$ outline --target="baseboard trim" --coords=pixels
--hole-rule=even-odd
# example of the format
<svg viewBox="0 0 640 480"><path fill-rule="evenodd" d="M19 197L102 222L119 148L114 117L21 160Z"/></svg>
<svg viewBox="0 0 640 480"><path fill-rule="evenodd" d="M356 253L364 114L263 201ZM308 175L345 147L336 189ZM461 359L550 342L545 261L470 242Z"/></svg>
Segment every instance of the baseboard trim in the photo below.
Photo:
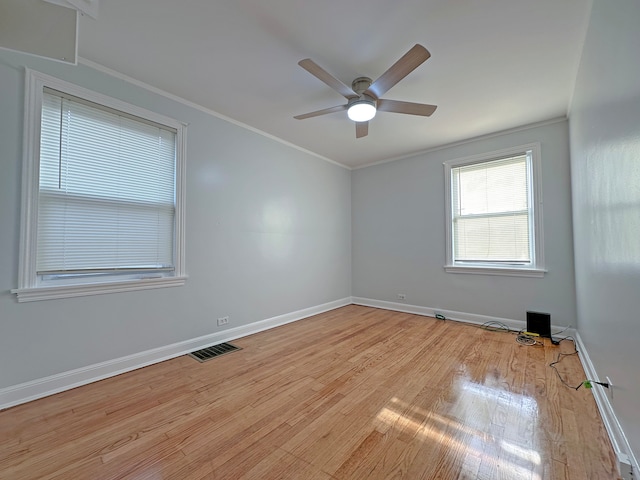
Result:
<svg viewBox="0 0 640 480"><path fill-rule="evenodd" d="M0 410L41 398L150 365L183 355L195 350L219 343L229 341L293 322L334 309L351 304L351 297L334 301L258 321L242 326L134 354L127 356L53 375L39 379L0 389Z"/></svg>
<svg viewBox="0 0 640 480"><path fill-rule="evenodd" d="M526 328L526 322L524 321L499 317L480 315L436 308L405 304L404 303L384 301L360 297L352 297L352 303L360 305L426 316L435 317L436 312L443 315L449 320L480 325L490 322L499 322L507 326L512 330L519 331ZM565 335L552 335L556 338L561 338L572 335L575 331L573 328L566 328L563 326L551 325L552 330L562 331Z"/></svg>
<svg viewBox="0 0 640 480"><path fill-rule="evenodd" d="M631 464L635 472L640 471L640 467L615 413L605 388L593 388L592 390L596 403L619 463L624 463ZM600 381L595 368L590 358L587 350L578 332L575 333L576 347L579 353L579 358L585 371L587 378L591 380Z"/></svg>
<svg viewBox="0 0 640 480"><path fill-rule="evenodd" d="M526 322L522 321L497 317L473 314L448 310L407 304L403 303L384 301L360 297L351 297L354 304L390 310L401 312L433 317L438 313L445 316L447 320L451 320L480 325L489 322L499 322L504 324L513 330L521 330L525 328Z"/></svg>

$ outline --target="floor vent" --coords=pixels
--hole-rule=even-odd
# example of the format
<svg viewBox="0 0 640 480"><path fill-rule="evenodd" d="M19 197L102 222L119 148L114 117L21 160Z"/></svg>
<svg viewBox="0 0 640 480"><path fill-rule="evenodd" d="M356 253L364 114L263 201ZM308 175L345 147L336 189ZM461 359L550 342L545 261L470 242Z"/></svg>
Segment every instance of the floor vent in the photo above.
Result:
<svg viewBox="0 0 640 480"><path fill-rule="evenodd" d="M204 362L216 357L242 349L236 346L229 343L220 343L222 344L215 345L208 347L189 353L188 355L197 360L201 362Z"/></svg>

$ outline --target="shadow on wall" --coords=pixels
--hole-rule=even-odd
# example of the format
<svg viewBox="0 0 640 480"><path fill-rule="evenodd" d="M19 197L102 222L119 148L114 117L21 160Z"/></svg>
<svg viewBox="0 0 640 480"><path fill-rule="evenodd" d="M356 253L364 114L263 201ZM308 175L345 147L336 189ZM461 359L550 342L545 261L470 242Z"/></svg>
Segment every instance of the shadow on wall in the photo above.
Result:
<svg viewBox="0 0 640 480"><path fill-rule="evenodd" d="M603 107L602 104L593 110L597 112L599 129L590 128L590 139L585 139L588 146L584 151L583 167L578 175L587 195L583 197L583 205L574 205L574 208L587 211L590 216L589 255L593 270L604 272L609 271L632 270L640 273L640 190L640 118L637 108L640 103L640 98Z"/></svg>

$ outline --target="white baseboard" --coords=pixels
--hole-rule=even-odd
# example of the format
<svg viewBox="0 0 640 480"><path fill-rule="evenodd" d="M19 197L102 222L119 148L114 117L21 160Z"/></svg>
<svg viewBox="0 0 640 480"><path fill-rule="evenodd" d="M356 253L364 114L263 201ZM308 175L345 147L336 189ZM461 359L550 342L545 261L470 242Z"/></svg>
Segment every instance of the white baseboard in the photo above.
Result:
<svg viewBox="0 0 640 480"><path fill-rule="evenodd" d="M232 340L299 320L340 307L351 304L351 297L342 299L274 317L238 327L157 348L50 376L16 385L0 389L0 410L77 387L156 363L180 356L208 346Z"/></svg>
<svg viewBox="0 0 640 480"><path fill-rule="evenodd" d="M404 303L384 301L360 297L352 297L352 303L359 305L367 306L401 312L434 317L436 313L439 313L449 320L480 325L490 322L498 322L504 324L512 330L518 331L526 329L526 322L519 320L454 311L406 304ZM568 335L572 335L576 330L562 326L551 325L552 334L554 330L561 331L566 335L558 335L558 338L563 338Z"/></svg>
<svg viewBox="0 0 640 480"><path fill-rule="evenodd" d="M592 391L599 411L608 434L619 463L624 463L631 464L635 472L640 471L640 467L615 413L605 388L593 388ZM596 370L582 341L580 335L576 332L575 336L576 342L576 347L579 352L579 357L588 379L596 381L603 381L598 378Z"/></svg>
<svg viewBox="0 0 640 480"><path fill-rule="evenodd" d="M403 303L384 301L359 297L351 297L354 304L420 315L434 317L437 312L445 316L447 320L457 321L481 325L488 322L499 322L506 325L513 330L521 330L525 328L526 322L522 321L497 317L487 316L434 308L407 304Z"/></svg>

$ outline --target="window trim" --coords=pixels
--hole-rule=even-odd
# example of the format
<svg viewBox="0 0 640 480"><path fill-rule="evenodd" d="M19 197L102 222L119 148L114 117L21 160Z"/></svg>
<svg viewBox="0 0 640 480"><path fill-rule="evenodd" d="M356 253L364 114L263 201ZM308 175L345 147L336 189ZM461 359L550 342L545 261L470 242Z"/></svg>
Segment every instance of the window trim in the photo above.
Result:
<svg viewBox="0 0 640 480"><path fill-rule="evenodd" d="M17 295L18 302L54 299L184 285L186 281L185 262L185 241L186 125L168 117L90 90L45 74L25 68L25 107L23 147L23 163L18 288L10 291ZM38 277L36 271L37 249L37 233L41 121L43 92L46 87L172 128L176 131L175 216L174 275L161 278L139 278L127 280L120 278L100 282L57 285L38 285Z"/></svg>
<svg viewBox="0 0 640 480"><path fill-rule="evenodd" d="M444 162L445 192L446 261L444 269L448 273L457 273L532 277L543 277L546 272L544 260L542 209L541 168L541 150L540 143L536 142L503 149L486 153L450 160ZM529 164L528 173L530 177L530 199L533 212L530 219L532 223L531 230L533 235L532 242L532 260L530 266L520 266L514 265L502 266L495 262L478 263L471 265L464 262L455 262L453 256L453 239L452 226L453 218L451 193L452 189L452 168L486 162L524 154L531 150L531 160Z"/></svg>

